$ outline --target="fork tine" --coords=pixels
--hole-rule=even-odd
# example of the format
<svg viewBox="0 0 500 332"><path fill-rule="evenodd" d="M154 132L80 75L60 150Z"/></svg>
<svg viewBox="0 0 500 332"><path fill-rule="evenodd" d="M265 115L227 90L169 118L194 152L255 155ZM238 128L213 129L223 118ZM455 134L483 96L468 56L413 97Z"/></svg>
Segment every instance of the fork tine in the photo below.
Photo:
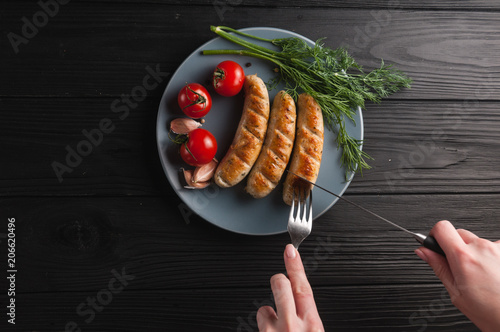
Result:
<svg viewBox="0 0 500 332"><path fill-rule="evenodd" d="M311 224L312 222L313 215L312 206L312 190L309 190L309 216L308 220ZM311 227L312 229L312 224Z"/></svg>
<svg viewBox="0 0 500 332"><path fill-rule="evenodd" d="M294 191L296 190L297 192L297 208L295 221L298 222L300 222L300 216L302 204L302 201L301 192L297 187Z"/></svg>
<svg viewBox="0 0 500 332"><path fill-rule="evenodd" d="M310 234L312 227L312 195L310 190L305 190L302 188L295 188L292 194L292 204L289 217L288 226L287 228L294 246L297 249L304 239ZM309 210L307 206L309 203Z"/></svg>
<svg viewBox="0 0 500 332"><path fill-rule="evenodd" d="M311 223L312 221L312 190L309 190L309 218L308 218Z"/></svg>
<svg viewBox="0 0 500 332"><path fill-rule="evenodd" d="M308 221L307 216L307 191L305 190L301 190L301 200L303 208L304 212L303 210L302 220L303 222L307 222Z"/></svg>
<svg viewBox="0 0 500 332"><path fill-rule="evenodd" d="M292 202L289 215L289 224L290 222L290 221L293 217L295 206L295 192L292 192Z"/></svg>

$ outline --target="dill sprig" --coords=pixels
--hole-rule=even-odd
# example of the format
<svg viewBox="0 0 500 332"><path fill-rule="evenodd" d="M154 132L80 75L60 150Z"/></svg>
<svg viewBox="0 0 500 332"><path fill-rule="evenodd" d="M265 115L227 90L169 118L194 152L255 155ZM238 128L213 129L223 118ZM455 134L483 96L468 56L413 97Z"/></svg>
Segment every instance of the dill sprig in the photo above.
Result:
<svg viewBox="0 0 500 332"><path fill-rule="evenodd" d="M288 93L296 100L301 91L310 94L317 102L322 110L326 127L330 130L337 133L337 146L342 149L341 164L346 167L346 179L353 172L371 168L366 160L372 159L369 155L362 151L362 141L349 136L345 127L346 118L353 121L358 106L364 109L366 100L379 103L382 98L396 92L405 87L410 87L411 79L403 73L382 61L380 67L369 72L364 72L362 67L348 53L346 49L342 48L332 49L325 46L322 39L317 40L314 46L310 46L300 38L293 37L273 39L268 39L255 36L224 26L211 26L211 30L222 37L245 48L241 50L204 50L203 54L207 55L216 54L234 54L255 57L273 62L277 67L278 77L268 84L272 86L284 81ZM237 35L270 43L282 50L277 51L255 44Z"/></svg>

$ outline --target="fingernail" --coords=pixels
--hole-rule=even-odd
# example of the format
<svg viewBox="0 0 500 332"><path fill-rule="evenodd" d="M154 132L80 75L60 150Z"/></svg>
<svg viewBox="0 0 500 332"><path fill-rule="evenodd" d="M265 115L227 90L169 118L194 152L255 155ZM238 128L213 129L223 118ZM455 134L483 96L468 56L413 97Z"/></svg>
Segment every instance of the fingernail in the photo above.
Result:
<svg viewBox="0 0 500 332"><path fill-rule="evenodd" d="M295 247L291 244L289 244L286 246L285 253L287 257L292 259L296 257L296 251Z"/></svg>
<svg viewBox="0 0 500 332"><path fill-rule="evenodd" d="M416 253L418 257L420 257L423 261L428 262L428 258L427 257L423 251L419 249L416 249L415 252Z"/></svg>

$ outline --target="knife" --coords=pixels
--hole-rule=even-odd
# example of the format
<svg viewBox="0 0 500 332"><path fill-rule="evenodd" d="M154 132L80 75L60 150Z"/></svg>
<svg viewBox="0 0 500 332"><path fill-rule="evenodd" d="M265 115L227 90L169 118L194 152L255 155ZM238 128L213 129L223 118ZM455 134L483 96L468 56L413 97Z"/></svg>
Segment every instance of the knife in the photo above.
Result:
<svg viewBox="0 0 500 332"><path fill-rule="evenodd" d="M328 190L317 184L310 181L305 178L287 170L289 173L294 175L301 179L338 198L374 216L411 235L421 244L425 247L441 255L446 257L445 253L439 245L436 239L432 236L426 236L422 234L413 232L373 212L347 199Z"/></svg>

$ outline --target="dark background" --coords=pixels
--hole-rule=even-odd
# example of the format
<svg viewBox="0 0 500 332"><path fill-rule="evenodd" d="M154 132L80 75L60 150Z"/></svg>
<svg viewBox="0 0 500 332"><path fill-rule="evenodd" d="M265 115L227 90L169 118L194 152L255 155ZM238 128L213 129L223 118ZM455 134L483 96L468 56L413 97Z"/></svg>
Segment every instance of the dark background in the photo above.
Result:
<svg viewBox="0 0 500 332"><path fill-rule="evenodd" d="M415 80L411 89L392 96L379 105L369 104L364 112L366 151L375 158L371 169L355 177L345 196L415 231L427 233L437 220L446 219L493 241L500 238L498 226L500 170L499 133L500 24L497 1L265 1L209 0L189 1L77 0L51 7L53 17L38 14L42 9L36 1L1 2L0 75L0 247L1 331L62 331L75 325L83 331L254 331L256 308L271 301L270 276L283 271L282 252L289 239L287 234L265 237L237 235L215 227L196 216L182 217L179 200L163 173L156 150L155 129L158 105L169 78L165 79L122 120L111 109L112 102L141 84L149 66L172 75L184 58L215 35L208 30L211 24L235 27L268 26L291 30L314 40L325 36L329 47L347 46L357 61L368 69L379 65L380 59L394 64ZM331 331L473 331L477 330L452 304L431 269L412 252L418 244L404 234L341 201L315 222L312 234L300 248L326 330ZM81 131L98 128L102 118L110 118L115 128L59 181L52 167L54 161L65 163L67 145L74 148L85 138ZM7 218L16 218L16 326L7 324ZM24 31L29 36L15 48L9 39L15 34L23 39L23 26L39 18L37 31ZM84 305L93 298L99 299L94 310Z"/></svg>

